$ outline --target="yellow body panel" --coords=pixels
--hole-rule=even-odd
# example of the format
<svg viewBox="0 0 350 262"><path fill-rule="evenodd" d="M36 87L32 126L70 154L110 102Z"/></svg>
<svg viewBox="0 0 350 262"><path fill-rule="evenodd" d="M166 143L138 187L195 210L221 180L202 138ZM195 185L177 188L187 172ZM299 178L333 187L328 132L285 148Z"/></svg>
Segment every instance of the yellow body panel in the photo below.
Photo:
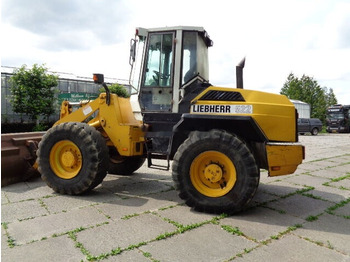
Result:
<svg viewBox="0 0 350 262"><path fill-rule="evenodd" d="M298 165L301 164L304 157L304 146L295 143L297 138L296 131L296 113L294 104L284 95L274 94L264 92L241 89L237 89L217 87L211 86L192 100L191 111L192 114L203 114L233 116L250 116L257 124L262 132L266 137L268 141L273 141L279 143L267 143L265 152L268 168L269 175L274 176L285 175L294 173ZM199 100L204 94L213 90L218 91L240 92L245 101L230 101L206 100Z"/></svg>
<svg viewBox="0 0 350 262"><path fill-rule="evenodd" d="M282 145L284 144L279 145L273 144L275 145L266 145L267 156L269 169L269 176L277 176L290 174L294 173L300 163L301 164L304 157L304 147L301 145Z"/></svg>
<svg viewBox="0 0 350 262"><path fill-rule="evenodd" d="M102 127L107 139L110 139L105 142L109 145L114 145L117 149L120 155L125 156L131 156L142 155L143 153L144 132L142 130L142 122L135 119L131 107L129 98L123 98L116 96L118 95L111 94L110 105L106 105L106 94L103 93L96 99L90 102L71 113L67 114L60 114L64 117L55 123L55 125L67 122L82 122L95 113L97 113L96 117L88 123L96 128ZM64 101L60 110L66 110L67 106Z"/></svg>
<svg viewBox="0 0 350 262"><path fill-rule="evenodd" d="M144 134L142 131L142 122L135 119L133 113L130 103L129 98L122 98L115 95L111 95L111 103L109 106L104 103L100 106L99 114L99 118L102 126L104 130L107 134L109 138L117 149L120 155L125 156L134 156L143 154L143 150Z"/></svg>
<svg viewBox="0 0 350 262"><path fill-rule="evenodd" d="M223 105L227 106L232 105L250 105L252 109L250 113L217 113L209 112L207 114L251 116L257 123L267 138L272 141L296 142L296 128L295 109L294 105L286 96L257 91L242 89L237 89L217 87L211 86L202 93L192 100L192 104L201 105ZM212 90L221 91L232 91L241 93L245 101L211 101L199 100L202 95Z"/></svg>

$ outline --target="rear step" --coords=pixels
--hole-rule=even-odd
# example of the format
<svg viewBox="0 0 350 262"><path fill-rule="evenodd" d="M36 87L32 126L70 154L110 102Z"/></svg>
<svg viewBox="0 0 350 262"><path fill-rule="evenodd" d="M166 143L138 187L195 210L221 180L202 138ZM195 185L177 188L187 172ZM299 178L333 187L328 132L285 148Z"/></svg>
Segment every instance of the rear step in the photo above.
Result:
<svg viewBox="0 0 350 262"><path fill-rule="evenodd" d="M155 169L164 170L168 171L170 168L170 163L169 159L168 154L164 154L154 153L148 152L147 155L147 159L148 167L151 168ZM160 159L167 160L167 165L162 165L154 164L152 163L152 159Z"/></svg>

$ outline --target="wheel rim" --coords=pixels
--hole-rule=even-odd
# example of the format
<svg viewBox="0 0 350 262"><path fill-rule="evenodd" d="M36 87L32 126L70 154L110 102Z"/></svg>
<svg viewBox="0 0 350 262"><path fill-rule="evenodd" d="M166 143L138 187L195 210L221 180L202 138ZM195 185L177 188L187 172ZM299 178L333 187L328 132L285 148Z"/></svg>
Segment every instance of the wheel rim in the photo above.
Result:
<svg viewBox="0 0 350 262"><path fill-rule="evenodd" d="M53 147L50 153L50 165L54 173L59 177L65 179L70 179L75 177L79 172L82 166L82 156L80 151L76 144L69 140L63 140L56 143Z"/></svg>
<svg viewBox="0 0 350 262"><path fill-rule="evenodd" d="M227 156L220 152L216 151L206 151L197 156L193 161L190 168L190 178L193 185L196 189L198 191L202 194L209 197L219 197L223 196L232 190L235 184L236 180L236 170L233 163Z"/></svg>

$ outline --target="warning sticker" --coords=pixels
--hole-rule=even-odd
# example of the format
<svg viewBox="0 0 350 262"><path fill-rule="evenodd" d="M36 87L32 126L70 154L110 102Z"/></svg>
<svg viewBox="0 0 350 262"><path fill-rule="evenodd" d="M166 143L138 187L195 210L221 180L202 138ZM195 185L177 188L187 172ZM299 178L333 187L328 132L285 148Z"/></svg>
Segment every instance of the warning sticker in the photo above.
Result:
<svg viewBox="0 0 350 262"><path fill-rule="evenodd" d="M90 107L89 105L83 108L83 113L85 116L91 113L92 111L91 105Z"/></svg>
<svg viewBox="0 0 350 262"><path fill-rule="evenodd" d="M200 105L196 104L191 106L191 113L201 113L201 114L205 113L230 114L252 114L253 112L253 106L251 105Z"/></svg>

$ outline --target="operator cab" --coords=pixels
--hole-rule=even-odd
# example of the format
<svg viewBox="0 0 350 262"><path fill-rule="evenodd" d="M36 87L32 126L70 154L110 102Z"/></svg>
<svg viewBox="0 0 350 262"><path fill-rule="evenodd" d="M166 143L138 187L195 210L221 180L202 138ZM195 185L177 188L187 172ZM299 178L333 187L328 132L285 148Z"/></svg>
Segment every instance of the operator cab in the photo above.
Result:
<svg viewBox="0 0 350 262"><path fill-rule="evenodd" d="M130 97L135 117L143 122L147 128L145 135L148 164L149 167L157 167L153 164L151 159L168 159L168 165L162 168L169 169L169 161L171 144L173 133L173 127L180 122L182 114L190 112L190 102L201 92L208 87L209 72L208 67L208 47L212 46L212 42L206 32L202 27L167 27L151 29L137 28L135 39L131 40L130 59L130 63L132 67L130 78L130 83L138 92L138 102L135 101L135 96Z"/></svg>
<svg viewBox="0 0 350 262"><path fill-rule="evenodd" d="M189 84L198 79L202 82L208 82L209 77L208 60L208 48L213 44L206 32L202 27L166 27L150 29L137 28L135 38L131 44L131 62L132 68L131 78L135 80L130 82L133 87L137 88L139 95L138 99L142 113L149 112L166 112L179 113L179 105L184 97ZM137 51L143 49L142 55Z"/></svg>

